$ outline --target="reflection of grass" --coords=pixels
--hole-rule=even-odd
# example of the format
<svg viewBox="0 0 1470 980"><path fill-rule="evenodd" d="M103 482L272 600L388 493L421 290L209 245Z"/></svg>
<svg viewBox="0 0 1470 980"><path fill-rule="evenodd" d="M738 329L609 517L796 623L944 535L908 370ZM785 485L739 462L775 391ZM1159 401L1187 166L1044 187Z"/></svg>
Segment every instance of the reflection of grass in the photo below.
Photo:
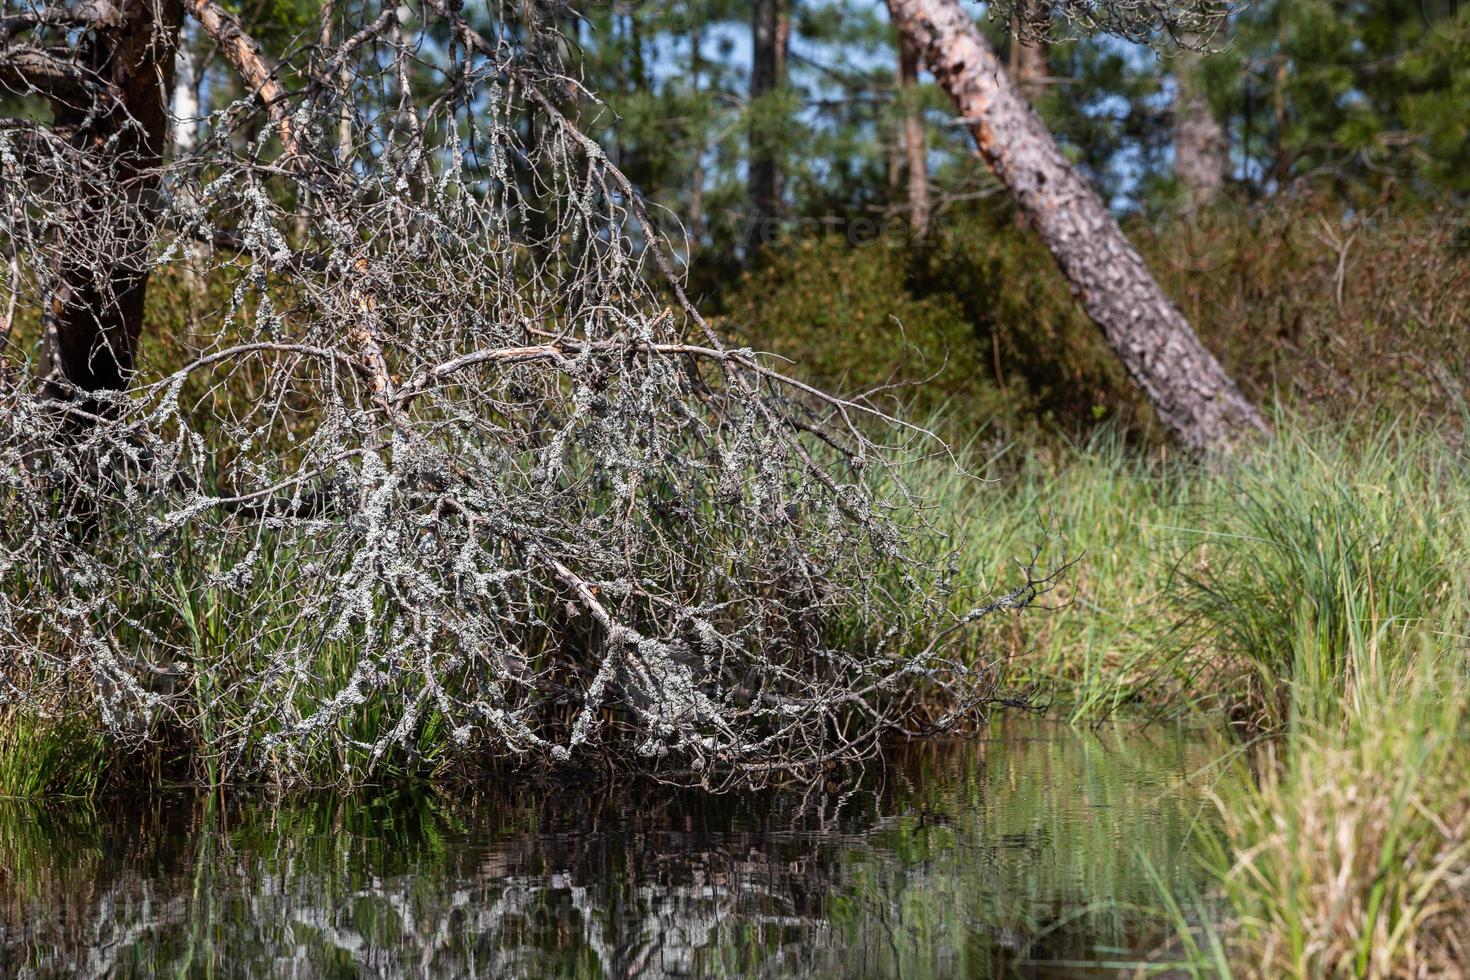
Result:
<svg viewBox="0 0 1470 980"><path fill-rule="evenodd" d="M904 926L890 937L878 974L892 976L987 976L1001 964L1090 962L1105 954L1133 960L1159 936L1160 920L1149 910L1158 904L1146 870L1152 863L1178 886L1197 885L1190 843L1202 800L1180 781L1208 761L1202 744L1165 726L1151 733L1128 727L1057 737L1053 724L1015 719L998 730L1000 741L978 743L964 765L956 767L952 756L915 746L894 780L892 808L899 815L874 837L883 847L853 854L848 866L865 878L861 903L847 910L845 929L870 937L887 922L873 908L899 907ZM935 935L954 939L953 948L934 944ZM977 924L987 941L974 943Z"/></svg>
<svg viewBox="0 0 1470 980"><path fill-rule="evenodd" d="M56 887L63 882L85 881L97 873L103 834L98 813L84 801L72 801L62 806L48 807L26 800L8 800L0 804L0 906L6 921L16 921L13 915L24 914L27 902L65 902L70 896Z"/></svg>

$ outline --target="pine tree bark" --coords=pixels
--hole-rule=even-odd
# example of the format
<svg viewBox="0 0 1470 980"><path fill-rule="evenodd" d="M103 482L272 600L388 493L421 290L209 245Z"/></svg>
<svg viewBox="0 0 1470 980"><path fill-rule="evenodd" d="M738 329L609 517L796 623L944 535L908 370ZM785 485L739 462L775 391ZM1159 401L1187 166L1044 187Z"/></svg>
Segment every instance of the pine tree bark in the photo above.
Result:
<svg viewBox="0 0 1470 980"><path fill-rule="evenodd" d="M1018 206L1043 239L1089 316L1094 320L1136 384L1143 390L1165 426L1188 448L1223 448L1254 432L1266 431L1264 420L1197 337L1179 310L1158 285L1140 256L1084 178L1069 163L1042 122L1006 74L993 49L956 0L886 0L895 24L920 50L927 65L971 129L979 151L1009 189Z"/></svg>
<svg viewBox="0 0 1470 980"><path fill-rule="evenodd" d="M109 26L95 28L84 42L83 59L111 85L111 96L94 105L80 105L69 99L52 105L56 123L71 130L73 144L103 162L103 177L89 187L91 220L110 220L115 239L106 257L81 249L58 272L58 282L43 311L42 374L51 397L70 400L74 388L86 392L123 389L132 375L137 344L142 330L148 279L150 224L158 210L159 164L168 144L168 102L174 83L174 63L182 14L181 0L117 0L115 20ZM97 406L85 403L82 408L95 412Z"/></svg>
<svg viewBox="0 0 1470 980"><path fill-rule="evenodd" d="M1176 88L1173 111L1174 135L1174 174L1196 207L1209 206L1223 189L1228 168L1228 139L1224 129L1216 117L1200 85L1199 72L1201 56L1198 52L1185 50L1178 54L1175 75Z"/></svg>
<svg viewBox="0 0 1470 980"><path fill-rule="evenodd" d="M1043 93L1050 75L1050 46L1044 42L1033 42L1015 38L1013 42L1013 52L1014 78L1022 93L1034 105Z"/></svg>
<svg viewBox="0 0 1470 980"><path fill-rule="evenodd" d="M747 184L748 209L744 239L747 258L753 256L766 242L773 231L781 200L781 175L776 136L758 109L751 128ZM749 94L752 107L762 98L777 90L784 78L790 23L783 0L754 0L752 7L752 62Z"/></svg>
<svg viewBox="0 0 1470 980"><path fill-rule="evenodd" d="M1018 8L1012 11L1009 61L1010 74L1024 96L1034 105L1044 91L1044 86L1050 75L1050 46L1043 40L1028 40L1023 34L1024 26L1021 12Z"/></svg>
<svg viewBox="0 0 1470 980"><path fill-rule="evenodd" d="M907 194L910 228L916 236L923 236L927 230L932 210L923 119L917 100L917 85L920 56L912 42L900 34L899 45L899 94L904 101L902 125L902 137L907 173Z"/></svg>

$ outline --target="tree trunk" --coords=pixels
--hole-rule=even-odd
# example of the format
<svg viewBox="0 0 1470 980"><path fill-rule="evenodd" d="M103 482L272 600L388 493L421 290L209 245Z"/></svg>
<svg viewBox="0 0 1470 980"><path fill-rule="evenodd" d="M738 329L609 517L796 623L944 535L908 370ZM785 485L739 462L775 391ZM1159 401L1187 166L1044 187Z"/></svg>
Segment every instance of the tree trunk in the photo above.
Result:
<svg viewBox="0 0 1470 980"><path fill-rule="evenodd" d="M706 148L705 120L701 118L695 123L700 127L693 156L693 164L688 214L689 220L689 249L691 253L697 250L702 239L704 222L704 156ZM690 63L691 85L696 97L700 90L703 67L702 56L703 34L700 21L696 19L692 24L690 34L691 56Z"/></svg>
<svg viewBox="0 0 1470 980"><path fill-rule="evenodd" d="M73 144L100 160L103 176L89 185L79 222L110 222L115 236L106 252L65 246L66 229L62 229L64 261L43 315L42 373L49 396L70 399L73 386L86 392L124 389L132 375L137 342L142 329L148 277L150 226L158 211L159 165L168 142L168 104L174 81L174 62L182 13L180 0L118 0L116 26L94 29L81 56L111 86L114 97L86 109L57 101L53 109L58 125L73 127ZM96 227L78 227L76 232L95 242Z"/></svg>
<svg viewBox="0 0 1470 980"><path fill-rule="evenodd" d="M1018 38L1013 41L1014 46L1015 74L1016 81L1025 97L1034 105L1045 91L1045 87L1050 76L1049 47L1045 42L1028 42Z"/></svg>
<svg viewBox="0 0 1470 980"><path fill-rule="evenodd" d="M1044 40L1032 41L1024 39L1020 8L1013 11L1011 22L1011 36L1009 58L1010 75L1025 96L1034 106L1038 100L1050 75L1049 46Z"/></svg>
<svg viewBox="0 0 1470 980"><path fill-rule="evenodd" d="M901 33L899 41L899 93L903 103L903 142L907 168L909 217L912 231L918 236L925 235L932 210L927 163L925 134L921 110L917 102L917 84L919 65L919 53L911 41Z"/></svg>
<svg viewBox="0 0 1470 980"><path fill-rule="evenodd" d="M176 59L177 68L172 100L174 122L173 144L176 157L193 152L197 148L200 123L200 84L195 57L186 39L181 36Z"/></svg>
<svg viewBox="0 0 1470 980"><path fill-rule="evenodd" d="M750 102L753 114L748 165L748 211L744 240L747 258L753 256L769 240L781 201L781 173L777 149L777 135L757 103L764 97L776 91L783 81L790 22L783 9L783 0L754 0L752 11L752 64L750 78Z"/></svg>
<svg viewBox="0 0 1470 980"><path fill-rule="evenodd" d="M1228 168L1228 139L1201 87L1198 75L1201 56L1197 51L1180 51L1176 65L1174 111L1174 173L1195 206L1209 206L1223 189Z"/></svg>
<svg viewBox="0 0 1470 980"><path fill-rule="evenodd" d="M1226 446L1248 432L1267 430L1262 418L1200 341L1176 306L1159 287L1139 255L1088 184L1068 162L1041 121L1006 75L992 48L955 0L886 0L895 23L919 48L928 66L970 127L979 149L1043 239L1089 316L1096 322L1128 372L1149 398L1162 422L1189 448Z"/></svg>

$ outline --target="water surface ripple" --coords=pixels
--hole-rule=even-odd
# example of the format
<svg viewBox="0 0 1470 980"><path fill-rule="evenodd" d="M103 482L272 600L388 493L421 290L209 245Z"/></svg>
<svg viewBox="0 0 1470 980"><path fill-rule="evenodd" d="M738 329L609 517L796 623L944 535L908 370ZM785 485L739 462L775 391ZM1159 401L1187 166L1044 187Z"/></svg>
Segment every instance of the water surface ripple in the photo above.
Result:
<svg viewBox="0 0 1470 980"><path fill-rule="evenodd" d="M853 782L838 778L809 793L774 791L715 797L666 789L593 786L492 786L472 800L420 794L212 800L185 796L36 809L0 802L0 977L653 977L952 978L1086 976L1157 949L1168 931L1147 909L1159 905L1149 868L1186 892L1199 885L1200 863L1191 848L1209 754L1186 730L1119 726L1093 732L1028 718L1009 718L984 741L905 744Z"/></svg>

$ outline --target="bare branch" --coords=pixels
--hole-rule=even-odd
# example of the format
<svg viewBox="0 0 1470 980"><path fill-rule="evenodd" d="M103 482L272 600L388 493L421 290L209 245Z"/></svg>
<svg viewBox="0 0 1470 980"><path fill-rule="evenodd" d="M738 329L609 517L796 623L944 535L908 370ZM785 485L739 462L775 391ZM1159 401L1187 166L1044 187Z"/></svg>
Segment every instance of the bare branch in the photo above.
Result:
<svg viewBox="0 0 1470 980"><path fill-rule="evenodd" d="M115 6L107 0L85 0L83 2L67 6L49 5L43 8L0 17L0 44L7 43L20 34L48 27L99 29L117 26L120 22L120 16Z"/></svg>
<svg viewBox="0 0 1470 980"><path fill-rule="evenodd" d="M34 94L79 110L85 109L96 101L116 97L107 86L70 60L50 50L31 47L0 50L0 86L20 94Z"/></svg>
<svg viewBox="0 0 1470 980"><path fill-rule="evenodd" d="M288 160L304 160L307 156L289 111L288 94L269 65L259 44L242 29L237 19L213 0L185 0L185 10L195 18L214 41L222 55L246 83L271 117Z"/></svg>
<svg viewBox="0 0 1470 980"><path fill-rule="evenodd" d="M798 381L767 356L724 344L684 293L677 267L632 185L564 106L577 87L520 7L499 12L503 29L478 34L443 0L400 22L396 8L331 33L303 67L270 59L216 0L184 0L250 94L211 116L209 137L183 158L112 167L91 144L0 129L0 239L14 246L8 294L20 317L42 320L65 267L73 305L110 311L135 280L92 274L119 267L184 283L182 326L162 331L123 384L88 393L18 370L0 380L0 648L0 689L91 717L118 738L205 724L197 689L162 679L207 681L213 741L223 770L308 782L333 758L348 782L405 759L434 731L468 755L561 765L613 758L662 778L720 786L818 772L825 763L868 756L883 735L963 725L996 699L992 677L955 643L978 605L948 575L949 546L904 478L907 460L945 450L929 434L855 398L841 398ZM1032 574L999 608L1025 605L1045 581Z"/></svg>

